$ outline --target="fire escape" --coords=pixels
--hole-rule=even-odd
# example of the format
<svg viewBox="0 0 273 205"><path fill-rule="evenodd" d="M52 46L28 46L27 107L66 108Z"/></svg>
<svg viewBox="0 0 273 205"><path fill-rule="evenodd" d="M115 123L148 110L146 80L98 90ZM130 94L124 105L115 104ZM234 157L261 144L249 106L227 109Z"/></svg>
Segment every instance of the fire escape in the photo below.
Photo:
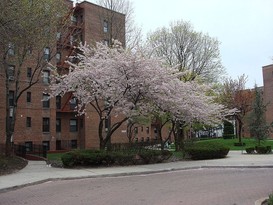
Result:
<svg viewBox="0 0 273 205"><path fill-rule="evenodd" d="M64 18L63 23L63 27L64 33L57 33L57 56L58 54L57 70L58 74L63 75L68 73L69 69L69 64L66 62L69 61L73 63L77 63L77 58L74 57L77 55L77 50L76 46L82 41L83 21L83 10L78 3L76 6L71 9L68 15ZM66 113L75 112L75 107L77 103L76 99L73 97L73 93L66 93L62 98L58 97L56 99L56 108L58 113Z"/></svg>

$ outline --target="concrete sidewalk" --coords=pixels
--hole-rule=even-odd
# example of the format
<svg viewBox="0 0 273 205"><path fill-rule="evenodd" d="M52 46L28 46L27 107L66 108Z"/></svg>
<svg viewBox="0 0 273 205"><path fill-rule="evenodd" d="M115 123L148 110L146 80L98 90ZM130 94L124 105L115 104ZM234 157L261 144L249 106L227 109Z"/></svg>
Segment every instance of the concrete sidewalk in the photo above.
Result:
<svg viewBox="0 0 273 205"><path fill-rule="evenodd" d="M3 192L12 189L53 180L55 180L85 178L100 177L129 175L146 174L160 172L165 172L169 171L180 170L204 168L273 168L273 154L265 155L250 155L244 154L240 151L230 151L227 157L222 159L209 160L195 161L182 161L156 164L121 167L98 168L82 169L69 169L48 167L44 161L29 161L28 165L23 169L16 173L4 176L0 176L0 192Z"/></svg>

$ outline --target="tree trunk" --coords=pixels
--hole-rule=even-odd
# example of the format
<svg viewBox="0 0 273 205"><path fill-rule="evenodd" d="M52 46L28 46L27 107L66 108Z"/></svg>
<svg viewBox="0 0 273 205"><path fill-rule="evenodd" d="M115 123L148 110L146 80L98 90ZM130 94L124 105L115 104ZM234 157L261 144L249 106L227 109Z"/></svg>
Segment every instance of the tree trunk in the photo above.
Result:
<svg viewBox="0 0 273 205"><path fill-rule="evenodd" d="M135 123L129 123L127 126L127 137L130 145L132 142L133 134L133 130L132 129Z"/></svg>
<svg viewBox="0 0 273 205"><path fill-rule="evenodd" d="M177 151L180 151L184 149L184 141L185 137L184 132L184 124L183 124L179 122L180 123L176 123L177 136L176 137L176 147Z"/></svg>
<svg viewBox="0 0 273 205"><path fill-rule="evenodd" d="M9 81L8 76L6 76L6 86L5 90L6 94L6 129L5 127L6 142L5 146L6 146L5 154L7 157L12 155L12 138L14 131L15 121L16 113L15 115L16 108L16 104L13 105L13 110L11 110L9 99L9 90L10 92ZM13 98L14 100L14 97Z"/></svg>
<svg viewBox="0 0 273 205"><path fill-rule="evenodd" d="M242 131L243 123L241 119L239 118L241 117L237 117L238 121L237 119L238 125L238 132L237 130L238 134L238 137L239 143L242 143L242 138L241 134L242 136Z"/></svg>
<svg viewBox="0 0 273 205"><path fill-rule="evenodd" d="M158 129L157 130L160 142L161 146L161 150L164 150L164 146L165 142L162 137L162 130L163 126L160 125Z"/></svg>
<svg viewBox="0 0 273 205"><path fill-rule="evenodd" d="M100 150L104 150L106 146L106 142L104 140L100 140Z"/></svg>
<svg viewBox="0 0 273 205"><path fill-rule="evenodd" d="M103 120L101 117L100 120L98 128L98 132L100 143L100 150L106 149L105 148L105 144L103 138Z"/></svg>
<svg viewBox="0 0 273 205"><path fill-rule="evenodd" d="M102 118L100 118L98 133L99 133L100 145L100 149L103 150L104 150L107 145L110 150L111 148L111 137L114 132L129 118L125 117L125 118L118 122L114 123L111 125L109 124L107 132L104 138L103 135L103 125L104 119ZM110 119L110 116L108 116L108 119Z"/></svg>
<svg viewBox="0 0 273 205"><path fill-rule="evenodd" d="M11 137L12 135L5 133L7 134L6 138L5 151L5 156L7 157L12 156L13 152L12 154L12 148Z"/></svg>

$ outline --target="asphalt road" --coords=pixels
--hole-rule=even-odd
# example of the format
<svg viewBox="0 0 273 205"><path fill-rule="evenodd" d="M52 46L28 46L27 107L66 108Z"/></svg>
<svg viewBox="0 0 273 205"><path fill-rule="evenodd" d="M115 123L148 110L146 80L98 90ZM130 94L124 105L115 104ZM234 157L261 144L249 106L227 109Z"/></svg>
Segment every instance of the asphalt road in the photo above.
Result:
<svg viewBox="0 0 273 205"><path fill-rule="evenodd" d="M154 174L122 177L93 178L89 179L71 180L56 181L30 186L0 194L0 205L83 205L174 205L178 204L189 205L253 205L257 199L268 196L268 194L273 192L273 169L259 168L248 168L244 169L208 169L188 170Z"/></svg>

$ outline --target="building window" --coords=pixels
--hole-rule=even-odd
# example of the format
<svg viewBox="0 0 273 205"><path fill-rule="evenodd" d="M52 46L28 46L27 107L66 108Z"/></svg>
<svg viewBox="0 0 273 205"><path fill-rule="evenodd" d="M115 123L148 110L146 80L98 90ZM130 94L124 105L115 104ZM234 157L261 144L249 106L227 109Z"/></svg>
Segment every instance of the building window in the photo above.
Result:
<svg viewBox="0 0 273 205"><path fill-rule="evenodd" d="M75 23L76 25L77 21L77 17L72 15L71 18L72 23Z"/></svg>
<svg viewBox="0 0 273 205"><path fill-rule="evenodd" d="M157 135L158 131L157 128L154 128L154 136L156 140L158 136L158 133Z"/></svg>
<svg viewBox="0 0 273 205"><path fill-rule="evenodd" d="M70 45L73 45L74 41L74 38L72 34L70 37Z"/></svg>
<svg viewBox="0 0 273 205"><path fill-rule="evenodd" d="M27 152L29 152L33 151L33 145L32 141L29 141L25 142L25 147Z"/></svg>
<svg viewBox="0 0 273 205"><path fill-rule="evenodd" d="M50 98L49 94L43 94L43 101L42 99L43 103L43 108L50 108L50 102L49 98Z"/></svg>
<svg viewBox="0 0 273 205"><path fill-rule="evenodd" d="M61 150L62 148L61 144L61 140L56 140L56 150Z"/></svg>
<svg viewBox="0 0 273 205"><path fill-rule="evenodd" d="M32 76L32 69L33 68L29 67L27 69L27 79L30 80Z"/></svg>
<svg viewBox="0 0 273 205"><path fill-rule="evenodd" d="M9 91L9 106L14 106L15 98L15 96L14 91Z"/></svg>
<svg viewBox="0 0 273 205"><path fill-rule="evenodd" d="M57 40L61 40L61 32L57 32L56 36Z"/></svg>
<svg viewBox="0 0 273 205"><path fill-rule="evenodd" d="M78 126L77 119L70 119L70 132L77 132L78 130Z"/></svg>
<svg viewBox="0 0 273 205"><path fill-rule="evenodd" d="M62 119L58 118L56 120L56 132L61 132L61 120Z"/></svg>
<svg viewBox="0 0 273 205"><path fill-rule="evenodd" d="M49 61L50 57L50 49L51 48L47 47L45 48L44 49L44 60Z"/></svg>
<svg viewBox="0 0 273 205"><path fill-rule="evenodd" d="M71 147L72 149L76 149L77 147L77 140L71 140Z"/></svg>
<svg viewBox="0 0 273 205"><path fill-rule="evenodd" d="M14 54L15 56L15 48L14 44L10 43L8 45L8 54L13 56Z"/></svg>
<svg viewBox="0 0 273 205"><path fill-rule="evenodd" d="M43 79L43 83L45 84L49 84L50 82L50 71L46 70L43 71L43 77L42 75Z"/></svg>
<svg viewBox="0 0 273 205"><path fill-rule="evenodd" d="M26 127L29 128L31 127L31 117L27 117L26 120Z"/></svg>
<svg viewBox="0 0 273 205"><path fill-rule="evenodd" d="M56 109L61 109L61 96L56 96Z"/></svg>
<svg viewBox="0 0 273 205"><path fill-rule="evenodd" d="M59 63L61 62L61 54L62 53L58 52L56 54L56 62Z"/></svg>
<svg viewBox="0 0 273 205"><path fill-rule="evenodd" d="M103 29L104 33L107 33L109 29L109 26L108 21L104 20L103 23Z"/></svg>
<svg viewBox="0 0 273 205"><path fill-rule="evenodd" d="M32 48L33 47L29 46L27 52L30 56L32 53Z"/></svg>
<svg viewBox="0 0 273 205"><path fill-rule="evenodd" d="M109 46L109 40L106 40L106 38L103 42L104 45Z"/></svg>
<svg viewBox="0 0 273 205"><path fill-rule="evenodd" d="M48 118L43 118L42 131L45 132L49 132L50 130L50 119Z"/></svg>
<svg viewBox="0 0 273 205"><path fill-rule="evenodd" d="M134 130L134 134L137 135L138 133L138 127L135 127Z"/></svg>
<svg viewBox="0 0 273 205"><path fill-rule="evenodd" d="M149 127L146 127L146 133L149 134Z"/></svg>
<svg viewBox="0 0 273 205"><path fill-rule="evenodd" d="M43 145L43 149L44 147L47 151L50 150L50 142L48 141L43 141L42 143Z"/></svg>
<svg viewBox="0 0 273 205"><path fill-rule="evenodd" d="M11 81L15 80L14 79L15 70L15 66L13 65L9 65L8 68L8 79Z"/></svg>
<svg viewBox="0 0 273 205"><path fill-rule="evenodd" d="M27 103L31 103L31 92L27 92Z"/></svg>
<svg viewBox="0 0 273 205"><path fill-rule="evenodd" d="M70 101L70 108L71 110L75 110L77 105L77 101L76 97L72 97Z"/></svg>

